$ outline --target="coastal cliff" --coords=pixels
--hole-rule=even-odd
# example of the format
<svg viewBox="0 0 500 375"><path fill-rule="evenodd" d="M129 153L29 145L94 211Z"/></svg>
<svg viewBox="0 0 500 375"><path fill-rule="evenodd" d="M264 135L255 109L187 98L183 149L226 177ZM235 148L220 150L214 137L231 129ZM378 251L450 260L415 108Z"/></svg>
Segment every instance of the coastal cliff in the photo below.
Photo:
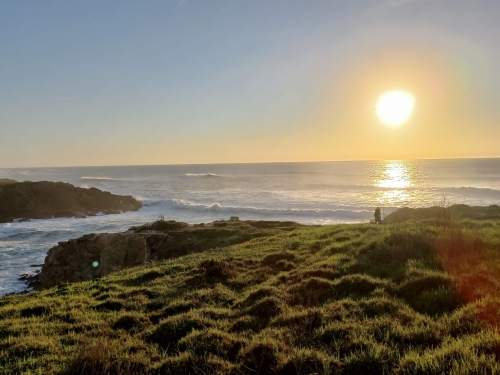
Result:
<svg viewBox="0 0 500 375"><path fill-rule="evenodd" d="M99 213L110 214L115 214L125 211L136 211L142 207L141 203L131 196L120 196L94 188L87 189L76 187L68 183L43 181L39 182L10 182L0 185L0 223L10 222L14 219L45 219L63 217L78 217L93 216Z"/></svg>

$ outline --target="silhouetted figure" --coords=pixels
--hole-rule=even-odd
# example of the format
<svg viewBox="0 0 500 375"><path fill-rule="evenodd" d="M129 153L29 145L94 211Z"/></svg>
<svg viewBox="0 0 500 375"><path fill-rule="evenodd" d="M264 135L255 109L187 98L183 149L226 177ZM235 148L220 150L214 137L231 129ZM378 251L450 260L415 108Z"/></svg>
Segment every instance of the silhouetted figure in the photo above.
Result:
<svg viewBox="0 0 500 375"><path fill-rule="evenodd" d="M380 208L377 207L375 210L374 216L375 218L375 222L376 224L380 224L381 222L381 212Z"/></svg>

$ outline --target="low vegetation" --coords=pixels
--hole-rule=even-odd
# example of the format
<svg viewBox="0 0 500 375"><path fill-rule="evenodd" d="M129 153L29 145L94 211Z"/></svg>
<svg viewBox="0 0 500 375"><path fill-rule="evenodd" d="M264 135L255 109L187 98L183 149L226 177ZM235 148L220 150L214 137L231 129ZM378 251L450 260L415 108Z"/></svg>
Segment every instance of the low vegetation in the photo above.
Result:
<svg viewBox="0 0 500 375"><path fill-rule="evenodd" d="M213 248L144 267L133 268L90 282L60 286L43 292L0 299L0 372L4 374L345 374L491 374L500 372L500 336L498 329L500 314L500 221L466 219L451 226L417 221L386 225L358 224L315 227L263 222L219 223L228 228L250 225L263 230L241 242Z"/></svg>
<svg viewBox="0 0 500 375"><path fill-rule="evenodd" d="M178 222L174 220L165 220L163 216L159 216L161 217L156 221L151 223L147 223L143 225L129 228L130 230L136 232L134 233L139 233L150 230L155 231L161 231L176 230L188 227L188 224L183 222Z"/></svg>
<svg viewBox="0 0 500 375"><path fill-rule="evenodd" d="M17 181L10 179L0 179L0 186L5 185L9 185L17 183Z"/></svg>

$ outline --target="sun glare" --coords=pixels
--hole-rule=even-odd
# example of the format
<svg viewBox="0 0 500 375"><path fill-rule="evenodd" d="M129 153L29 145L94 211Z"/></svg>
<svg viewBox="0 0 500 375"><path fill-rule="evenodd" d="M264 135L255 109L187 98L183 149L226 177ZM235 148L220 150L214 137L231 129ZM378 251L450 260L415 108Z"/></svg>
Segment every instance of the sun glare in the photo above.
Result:
<svg viewBox="0 0 500 375"><path fill-rule="evenodd" d="M406 122L411 116L414 108L415 98L411 93L400 91L391 91L382 95L378 101L376 111L379 118L384 124L391 126L398 126Z"/></svg>

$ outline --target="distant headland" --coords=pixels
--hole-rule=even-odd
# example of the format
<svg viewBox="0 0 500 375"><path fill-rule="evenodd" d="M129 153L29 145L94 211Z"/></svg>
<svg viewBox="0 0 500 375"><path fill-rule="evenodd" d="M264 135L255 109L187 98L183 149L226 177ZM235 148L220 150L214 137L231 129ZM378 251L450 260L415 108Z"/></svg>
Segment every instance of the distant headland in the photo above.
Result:
<svg viewBox="0 0 500 375"><path fill-rule="evenodd" d="M138 211L143 204L131 196L125 196L117 195L94 188L87 189L76 187L68 183L43 181L39 182L18 182L13 180L3 179L0 182L0 223L11 222L16 219L26 220L33 219L45 219L65 217L79 217L94 216L100 213L107 214L116 214L126 211Z"/></svg>

